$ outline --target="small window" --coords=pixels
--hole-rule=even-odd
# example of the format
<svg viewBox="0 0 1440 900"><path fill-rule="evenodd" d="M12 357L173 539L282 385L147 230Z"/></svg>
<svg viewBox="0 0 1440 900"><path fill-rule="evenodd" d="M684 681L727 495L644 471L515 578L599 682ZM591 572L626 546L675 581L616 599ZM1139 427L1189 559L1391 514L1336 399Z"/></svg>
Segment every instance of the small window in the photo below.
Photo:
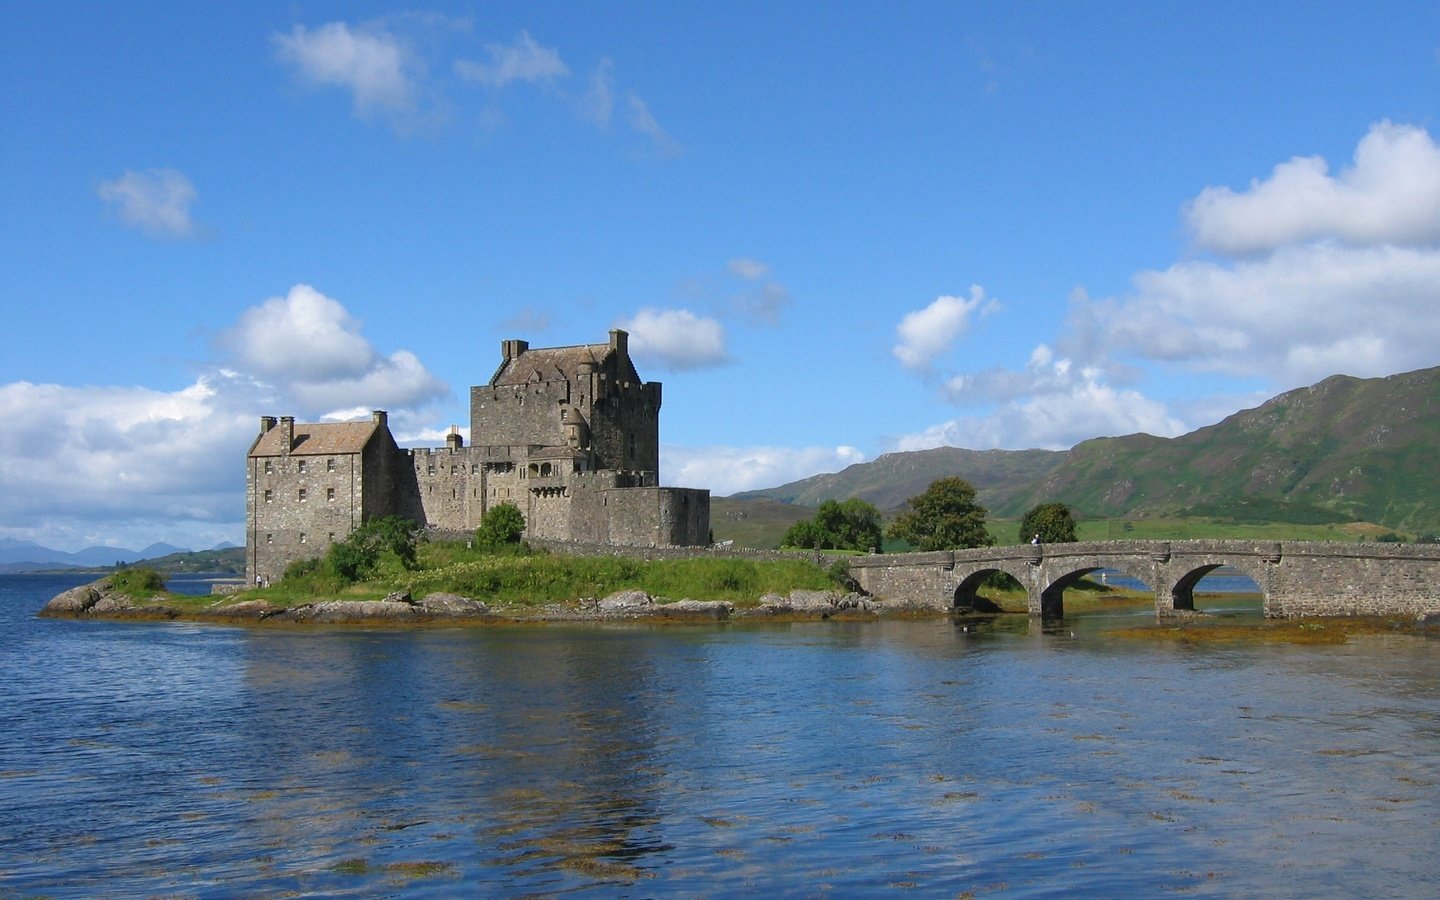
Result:
<svg viewBox="0 0 1440 900"><path fill-rule="evenodd" d="M268 503L272 502L273 496L273 491L268 489L264 491L264 502Z"/></svg>
<svg viewBox="0 0 1440 900"><path fill-rule="evenodd" d="M268 459L264 461L264 470L265 474L273 474L273 461Z"/></svg>
<svg viewBox="0 0 1440 900"><path fill-rule="evenodd" d="M299 542L303 544L307 542L307 538L306 533L302 532L299 535Z"/></svg>
<svg viewBox="0 0 1440 900"><path fill-rule="evenodd" d="M326 489L327 493L326 497L327 501L335 501L335 489L332 487Z"/></svg>
<svg viewBox="0 0 1440 900"><path fill-rule="evenodd" d="M327 458L326 465L326 472L333 472L335 469L335 460L332 458Z"/></svg>
<svg viewBox="0 0 1440 900"><path fill-rule="evenodd" d="M305 502L307 499L307 490L304 488L300 488L298 491L298 500L301 502Z"/></svg>
<svg viewBox="0 0 1440 900"><path fill-rule="evenodd" d="M272 543L272 534L268 533L265 536L265 542L267 545Z"/></svg>
<svg viewBox="0 0 1440 900"><path fill-rule="evenodd" d="M300 474L305 474L307 471L307 462L304 460L298 460L297 463L297 472Z"/></svg>

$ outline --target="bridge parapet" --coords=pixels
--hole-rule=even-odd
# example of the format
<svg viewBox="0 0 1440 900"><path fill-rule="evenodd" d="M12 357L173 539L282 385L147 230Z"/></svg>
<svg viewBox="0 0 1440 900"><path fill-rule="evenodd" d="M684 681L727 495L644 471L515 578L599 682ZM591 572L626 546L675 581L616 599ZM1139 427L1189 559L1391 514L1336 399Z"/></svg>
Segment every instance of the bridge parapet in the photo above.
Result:
<svg viewBox="0 0 1440 900"><path fill-rule="evenodd" d="M1193 590L1206 573L1228 565L1250 577L1261 591L1267 616L1440 614L1440 545L1413 545L1382 543L1197 540L1163 541L1129 540L978 548L928 553L878 554L850 559L850 567L864 590L916 606L944 609L972 600L987 571L1005 571L1026 586L1032 615L1060 615L1064 590L1088 572L1111 568L1142 581L1155 591L1157 615L1193 608Z"/></svg>

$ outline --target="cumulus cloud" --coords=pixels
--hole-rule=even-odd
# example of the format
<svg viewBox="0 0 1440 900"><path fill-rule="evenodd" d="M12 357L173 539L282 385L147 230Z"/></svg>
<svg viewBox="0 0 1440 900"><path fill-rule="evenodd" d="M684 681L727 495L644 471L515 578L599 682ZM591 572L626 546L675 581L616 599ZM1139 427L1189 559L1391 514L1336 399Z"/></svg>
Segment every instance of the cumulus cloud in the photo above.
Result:
<svg viewBox="0 0 1440 900"><path fill-rule="evenodd" d="M284 297L272 297L242 313L237 323L217 336L216 343L231 365L280 385L305 414L320 415L357 402L373 406L414 407L445 395L448 387L432 376L412 353L402 350L383 357L360 332L360 325L342 304L305 284L294 285Z"/></svg>
<svg viewBox="0 0 1440 900"><path fill-rule="evenodd" d="M1227 255L1259 253L1318 239L1333 239L1353 245L1393 244L1426 246L1440 240L1440 151L1425 129L1383 121L1373 126L1356 147L1353 164L1333 177L1325 160L1318 157L1297 157L1276 166L1268 179L1252 181L1247 191L1237 193L1228 187L1206 187L1185 209L1185 219L1197 245Z"/></svg>
<svg viewBox="0 0 1440 900"><path fill-rule="evenodd" d="M681 371L717 366L727 362L725 330L717 320L698 316L686 309L670 310L646 308L616 326L630 333L629 349L633 356L666 370Z"/></svg>
<svg viewBox="0 0 1440 900"><path fill-rule="evenodd" d="M664 446L662 456L662 481L667 484L708 489L719 497L743 491L773 487L818 474L837 471L865 460L864 454L850 446L793 448L777 447L686 447Z"/></svg>
<svg viewBox="0 0 1440 900"><path fill-rule="evenodd" d="M1242 192L1210 186L1182 209L1197 248L1209 255L1134 274L1125 294L1094 299L1077 290L1066 329L1053 346L1070 348L1069 355L1042 346L1021 371L999 369L951 376L943 381L944 398L959 406L990 407L990 412L950 421L897 441L901 450L951 443L972 447L1063 447L1095 434L1149 433L1169 436L1185 427L1166 405L1145 395L1142 372L1206 373L1233 378L1247 393L1187 400L1189 415L1204 425L1257 400L1340 373L1369 378L1436 365L1440 335L1440 215L1440 149L1423 129L1381 121L1359 140L1352 165L1333 176L1321 158L1292 158ZM961 332L975 304L952 303L928 308L903 321L895 355L914 369L931 365Z"/></svg>
<svg viewBox="0 0 1440 900"><path fill-rule="evenodd" d="M191 217L190 208L198 196L189 178L176 170L165 168L138 172L128 170L114 180L103 182L97 190L100 199L110 205L123 223L141 230L154 237L183 239L194 236L198 230Z"/></svg>
<svg viewBox="0 0 1440 900"><path fill-rule="evenodd" d="M542 47L525 31L511 44L488 43L485 48L489 61L457 60L454 69L463 78L493 87L500 88L517 81L531 83L554 81L567 75L569 70L555 49Z"/></svg>
<svg viewBox="0 0 1440 900"><path fill-rule="evenodd" d="M302 284L279 296L247 310L215 342L225 359L211 363L188 385L173 391L111 386L68 386L22 382L0 385L0 415L12 424L0 433L0 535L13 534L67 550L117 540L134 550L161 539L196 548L243 540L244 475L240 460L257 432L260 414L291 414L302 420L364 418L374 408L389 409L398 439L423 431L426 406L449 392L409 350L383 355L359 334L359 325L341 304Z"/></svg>
<svg viewBox="0 0 1440 900"><path fill-rule="evenodd" d="M342 22L332 22L313 30L297 24L289 34L277 34L272 39L280 60L294 66L303 80L318 86L336 87L349 91L357 114L367 116L377 113L403 113L413 109L423 68L397 36L376 25L353 27Z"/></svg>
<svg viewBox="0 0 1440 900"><path fill-rule="evenodd" d="M950 350L954 342L965 330L973 317L991 312L998 308L996 301L986 298L984 290L980 285L971 285L969 299L946 295L939 297L924 309L906 314L896 328L898 340L892 351L897 359L907 368L917 370L927 369L937 358Z"/></svg>
<svg viewBox="0 0 1440 900"><path fill-rule="evenodd" d="M138 550L160 539L202 548L242 536L244 469L237 463L259 421L250 411L261 393L253 383L232 373L214 372L175 392L129 387L77 387L21 382L0 385L0 413L16 426L0 431L0 514L0 534L12 534L65 550L111 542ZM216 459L236 459L232 466L216 466Z"/></svg>
<svg viewBox="0 0 1440 900"><path fill-rule="evenodd" d="M1066 449L1083 440L1100 435L1122 435L1140 432L1169 437L1185 433L1185 424L1168 413L1165 404L1147 397L1138 391L1112 386L1100 366L1077 366L1069 358L1059 358L1046 346L1036 348L1024 372L995 371L953 378L946 387L953 399L977 403L995 403L994 408L986 414L953 419L895 440L895 450L919 450L948 445L977 449L1008 448Z"/></svg>

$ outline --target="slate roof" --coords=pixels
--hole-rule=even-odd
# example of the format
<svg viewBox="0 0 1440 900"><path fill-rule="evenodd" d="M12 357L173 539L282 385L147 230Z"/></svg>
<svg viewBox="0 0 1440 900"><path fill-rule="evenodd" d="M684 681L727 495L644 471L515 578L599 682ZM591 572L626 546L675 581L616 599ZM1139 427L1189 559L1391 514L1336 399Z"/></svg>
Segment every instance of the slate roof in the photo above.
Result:
<svg viewBox="0 0 1440 900"><path fill-rule="evenodd" d="M609 342L556 348L529 348L512 359L504 361L490 381L492 387L523 385L536 381L539 373L538 381L575 381L580 364L589 363L600 371L607 371L606 365L616 353ZM628 357L620 357L621 371L611 373L622 381L639 382L639 377Z"/></svg>
<svg viewBox="0 0 1440 900"><path fill-rule="evenodd" d="M294 441L289 452L293 455L335 455L362 452L379 427L374 421L338 423L294 423ZM284 452L284 428L278 424L259 437L249 453L251 457L281 456Z"/></svg>

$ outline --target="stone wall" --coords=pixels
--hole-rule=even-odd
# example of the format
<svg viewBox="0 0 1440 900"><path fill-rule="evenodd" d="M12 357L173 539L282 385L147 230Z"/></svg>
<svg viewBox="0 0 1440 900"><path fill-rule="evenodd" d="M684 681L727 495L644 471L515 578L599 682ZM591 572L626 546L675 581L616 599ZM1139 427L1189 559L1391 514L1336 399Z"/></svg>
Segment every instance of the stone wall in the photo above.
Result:
<svg viewBox="0 0 1440 900"><path fill-rule="evenodd" d="M1267 617L1374 615L1422 616L1440 612L1440 546L1370 543L1205 541L1119 541L972 549L934 553L872 555L851 559L851 572L866 591L874 595L942 609L964 604L979 588L986 572L1006 571L1027 588L1030 612L1040 617L1063 613L1063 591L1081 577L1100 568L1117 570L1152 587L1159 616L1193 608L1193 589L1204 574L1226 565L1252 578L1262 594Z"/></svg>

